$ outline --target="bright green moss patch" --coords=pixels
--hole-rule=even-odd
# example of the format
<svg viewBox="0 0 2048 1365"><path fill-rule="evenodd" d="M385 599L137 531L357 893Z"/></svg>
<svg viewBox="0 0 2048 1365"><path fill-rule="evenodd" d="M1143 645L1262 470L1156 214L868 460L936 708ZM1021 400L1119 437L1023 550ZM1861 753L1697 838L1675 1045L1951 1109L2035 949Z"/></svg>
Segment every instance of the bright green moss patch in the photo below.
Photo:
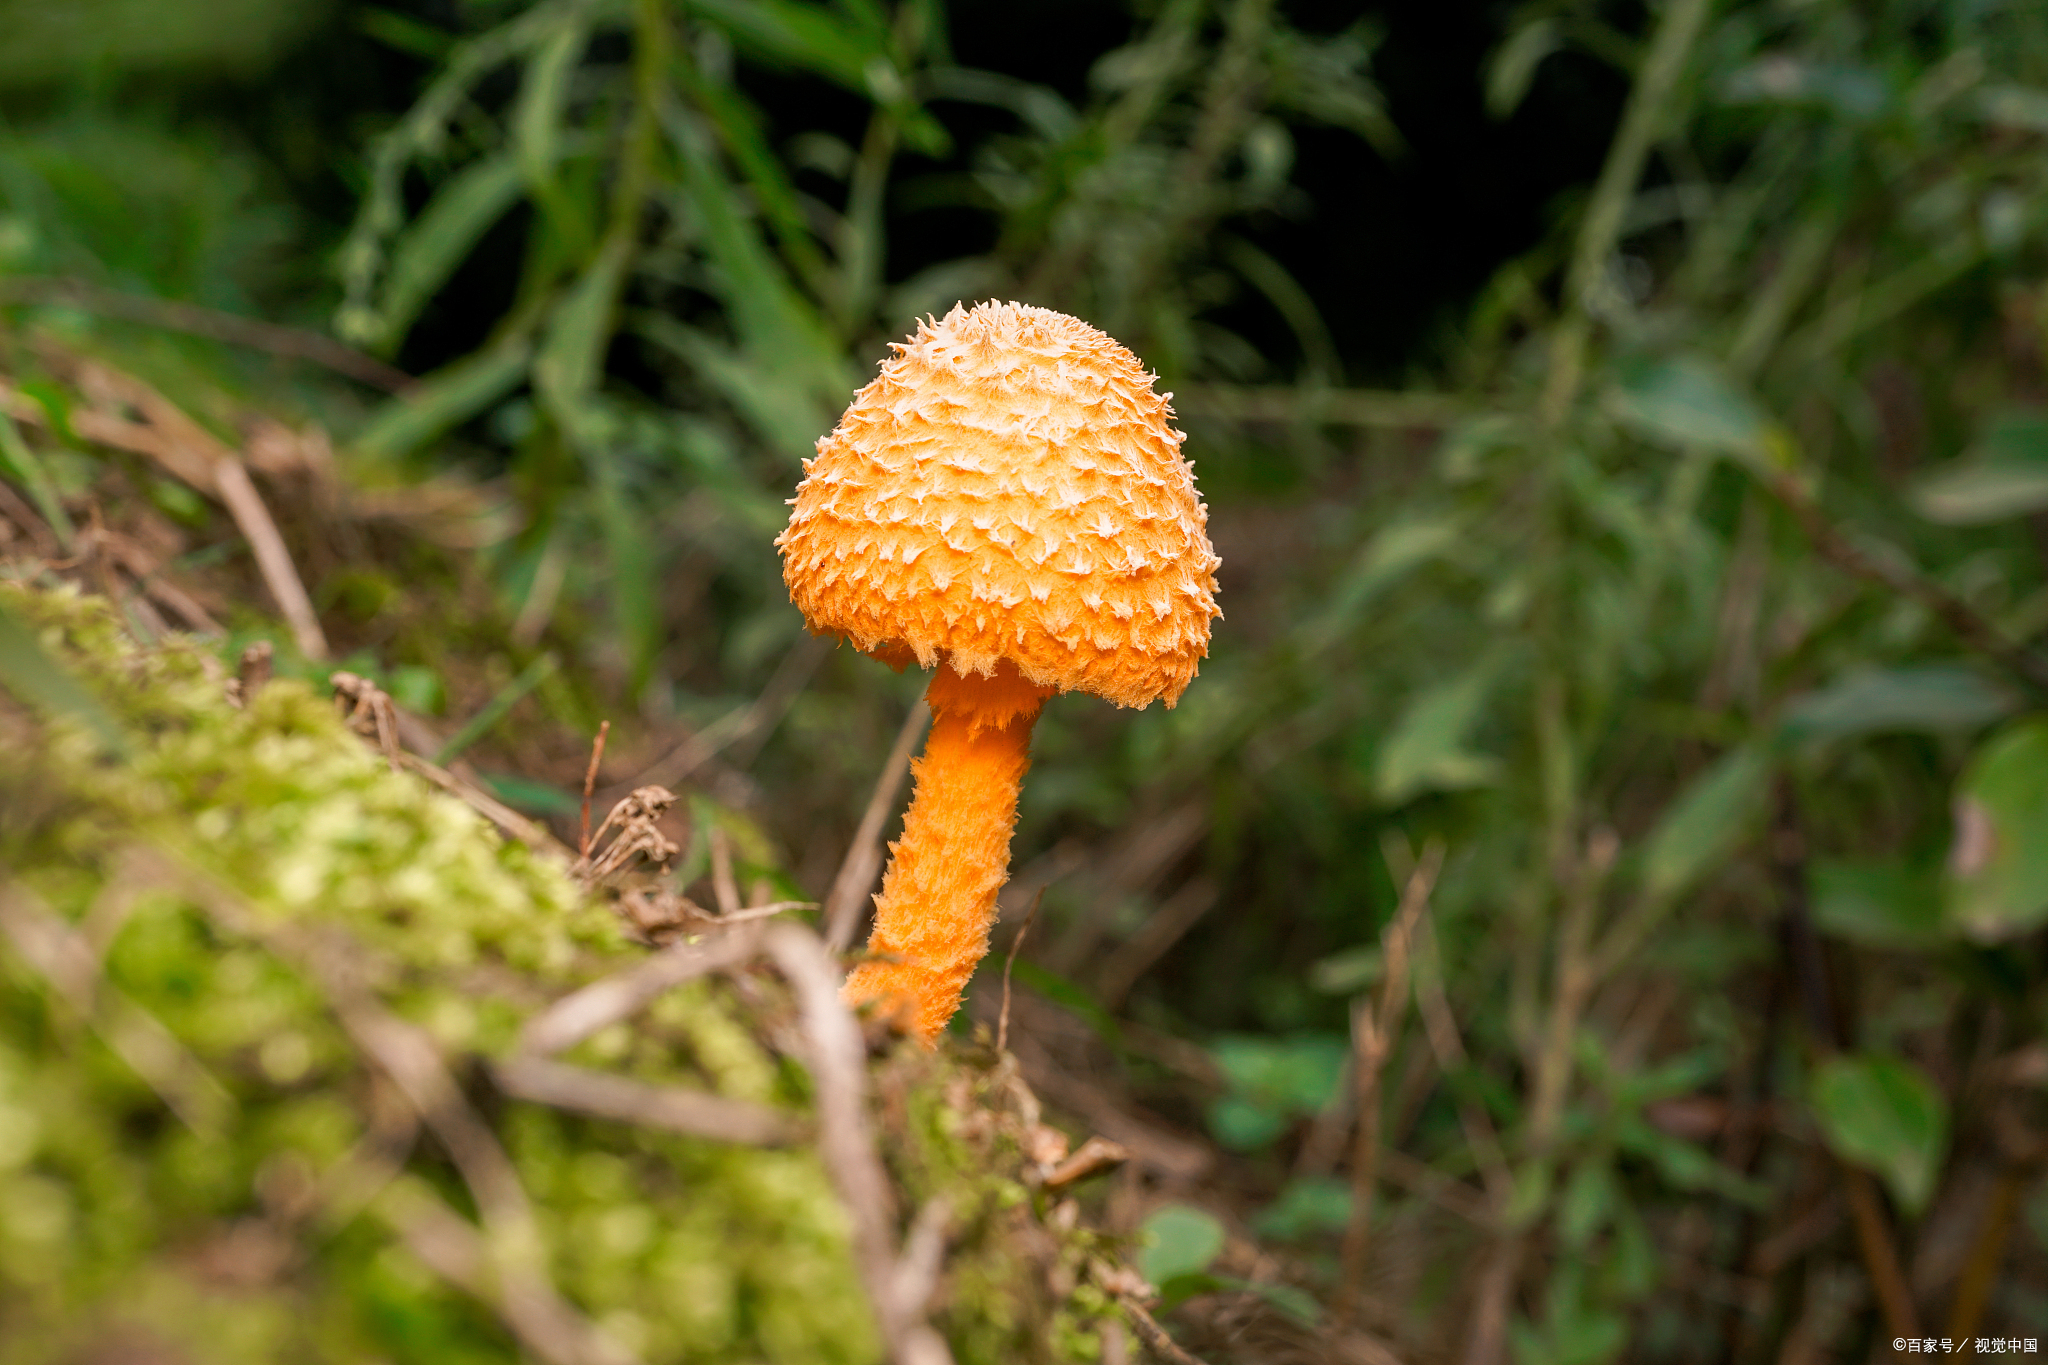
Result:
<svg viewBox="0 0 2048 1365"><path fill-rule="evenodd" d="M277 680L236 708L218 663L191 645L139 649L98 600L0 582L0 601L132 736L126 760L107 758L87 728L0 698L0 1196L0 1363L36 1365L121 1353L195 1361L505 1361L521 1353L497 1312L423 1262L399 1233L405 1209L435 1202L468 1220L476 1213L455 1165L337 1019L333 1001L278 938L311 930L351 957L380 1005L425 1031L516 1168L541 1234L547 1276L583 1315L643 1360L868 1365L880 1351L848 1252L845 1214L810 1147L742 1148L574 1116L504 1098L488 1082L481 1060L508 1050L522 1021L552 998L640 957L603 901L583 895L558 865L503 840L467 808L388 768L303 684ZM918 1054L878 1066L876 1116L906 1215L939 1198L950 1211L949 1256L933 1310L962 1364L1092 1359L1101 1299L1082 1285L1092 1238L1045 1227L1016 1176L1016 1124L982 1072ZM772 1045L791 1010L774 977L763 972L745 998L721 981L697 982L581 1045L567 1060L805 1113L807 1077ZM65 933L96 967L69 979L22 945L22 935Z"/></svg>

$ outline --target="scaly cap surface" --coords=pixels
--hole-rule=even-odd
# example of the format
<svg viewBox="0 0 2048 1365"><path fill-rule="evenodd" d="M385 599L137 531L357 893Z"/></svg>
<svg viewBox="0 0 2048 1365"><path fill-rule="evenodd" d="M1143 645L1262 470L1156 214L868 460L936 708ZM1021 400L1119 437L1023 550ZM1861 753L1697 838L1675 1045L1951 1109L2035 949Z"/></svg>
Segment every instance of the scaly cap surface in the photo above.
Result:
<svg viewBox="0 0 2048 1365"><path fill-rule="evenodd" d="M1037 685L1090 691L1123 705L1141 707L1160 696L1172 707L1206 654L1219 562L1206 535L1206 516L1167 403L1134 355L1107 335L1068 315L1024 305L987 303L924 324L857 396L806 467L780 547L786 585L814 633L835 633L885 659L991 675L1002 658Z"/></svg>

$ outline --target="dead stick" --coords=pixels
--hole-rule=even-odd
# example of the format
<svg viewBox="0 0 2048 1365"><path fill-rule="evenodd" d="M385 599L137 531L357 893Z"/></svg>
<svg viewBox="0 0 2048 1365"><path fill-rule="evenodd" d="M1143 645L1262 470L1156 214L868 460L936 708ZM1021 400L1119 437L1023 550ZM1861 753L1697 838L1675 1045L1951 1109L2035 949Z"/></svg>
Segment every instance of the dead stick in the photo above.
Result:
<svg viewBox="0 0 2048 1365"><path fill-rule="evenodd" d="M786 922L769 927L762 944L797 996L809 1045L807 1061L815 1085L820 1158L852 1221L854 1253L891 1365L952 1365L945 1341L897 1296L899 1261L892 1232L895 1216L892 1188L879 1158L866 1109L866 1053L859 1026L839 996L841 972L834 958L811 931Z"/></svg>
<svg viewBox="0 0 2048 1365"><path fill-rule="evenodd" d="M1012 942L1006 956L1002 981L1002 991L996 1047L999 1055L1006 1049L1011 999L1011 977L1013 967L1022 945L1036 918L1046 889L1041 886L1024 921Z"/></svg>
<svg viewBox="0 0 2048 1365"><path fill-rule="evenodd" d="M1137 1335L1148 1350L1171 1365L1206 1365L1201 1359L1179 1346L1149 1312L1144 1307L1128 1296L1120 1296L1118 1301L1125 1311Z"/></svg>
<svg viewBox="0 0 2048 1365"><path fill-rule="evenodd" d="M1377 1172L1380 1134L1380 1080L1408 1001L1407 972L1409 951L1416 924L1423 913L1444 859L1444 845L1432 840L1409 878L1399 907L1384 936L1382 989L1376 1009L1364 1004L1355 1012L1355 1083L1357 1090L1358 1127L1353 1156L1352 1205L1342 1245L1340 1311L1347 1321L1353 1313L1363 1282Z"/></svg>
<svg viewBox="0 0 2048 1365"><path fill-rule="evenodd" d="M239 458L231 456L216 462L213 472L218 493L250 546L266 585L284 615L302 655L311 660L324 660L329 654L329 645L300 577L273 519Z"/></svg>
<svg viewBox="0 0 2048 1365"><path fill-rule="evenodd" d="M883 825L893 806L912 752L930 716L926 703L921 699L915 703L902 724L826 900L825 939L828 950L841 954L849 947L860 925L863 898L868 894L881 863L879 842Z"/></svg>
<svg viewBox="0 0 2048 1365"><path fill-rule="evenodd" d="M517 1056L491 1065L491 1074L500 1089L508 1096L564 1110L740 1145L781 1146L794 1140L799 1129L789 1116L769 1106L677 1086L653 1085L626 1077L532 1056Z"/></svg>
<svg viewBox="0 0 2048 1365"><path fill-rule="evenodd" d="M1888 1328L1893 1336L1917 1337L1919 1333L1913 1297L1898 1256L1874 1183L1864 1171L1837 1163L1863 1257Z"/></svg>
<svg viewBox="0 0 2048 1365"><path fill-rule="evenodd" d="M595 783L609 731L609 720L604 720L594 741L591 757L587 768L582 794L579 857L587 859L590 851L590 812Z"/></svg>
<svg viewBox="0 0 2048 1365"><path fill-rule="evenodd" d="M2033 1168L2009 1167L2000 1175L1959 1281L1951 1307L1947 1336L1958 1340L1974 1336L1995 1284L2006 1245L2027 1188L2039 1171Z"/></svg>

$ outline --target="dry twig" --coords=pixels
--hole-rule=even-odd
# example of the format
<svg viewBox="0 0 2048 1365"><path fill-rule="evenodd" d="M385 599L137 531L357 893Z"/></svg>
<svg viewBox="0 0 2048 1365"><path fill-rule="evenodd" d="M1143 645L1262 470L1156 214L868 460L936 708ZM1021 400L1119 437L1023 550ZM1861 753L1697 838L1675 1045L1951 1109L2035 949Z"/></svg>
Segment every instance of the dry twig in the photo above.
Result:
<svg viewBox="0 0 2048 1365"><path fill-rule="evenodd" d="M792 923L768 926L761 939L764 948L794 990L803 1016L809 1054L805 1059L817 1091L818 1137L821 1160L853 1222L854 1254L893 1365L950 1365L951 1356L940 1336L898 1299L899 1265L891 1231L894 1221L892 1192L878 1155L865 1107L866 1053L859 1026L838 995L842 974L816 936Z"/></svg>
<svg viewBox="0 0 2048 1365"><path fill-rule="evenodd" d="M609 732L609 719L601 722L599 731L593 742L592 752L584 780L581 807L579 858L588 859L591 846L590 814L593 791Z"/></svg>
<svg viewBox="0 0 2048 1365"><path fill-rule="evenodd" d="M642 786L615 804L589 842L589 850L570 871L587 885L600 883L622 871L642 854L651 862L664 865L681 850L659 830L658 821L678 799L674 793L660 786ZM599 847L608 833L614 834L611 843L599 853Z"/></svg>
<svg viewBox="0 0 2048 1365"><path fill-rule="evenodd" d="M1043 1185L1047 1190L1056 1191L1126 1162L1131 1158L1131 1151L1122 1145L1099 1136L1091 1136L1075 1151L1057 1164L1044 1178Z"/></svg>
<svg viewBox="0 0 2048 1365"><path fill-rule="evenodd" d="M603 1029L634 1014L673 987L705 975L734 967L760 952L759 928L748 927L695 943L677 943L620 972L578 989L527 1021L520 1034L520 1052L544 1058L558 1054Z"/></svg>
<svg viewBox="0 0 2048 1365"><path fill-rule="evenodd" d="M369 680L347 671L338 671L330 675L329 681L334 690L338 709L351 730L376 742L394 773L402 770L394 703L385 691Z"/></svg>
<svg viewBox="0 0 2048 1365"><path fill-rule="evenodd" d="M491 1073L499 1088L509 1096L553 1107L729 1143L760 1146L782 1146L795 1140L798 1128L787 1115L768 1106L677 1086L660 1086L533 1056L516 1056L492 1065Z"/></svg>
<svg viewBox="0 0 2048 1365"><path fill-rule="evenodd" d="M825 942L831 952L845 952L858 931L866 899L882 866L881 832L910 763L911 754L931 716L927 704L920 698L905 717L825 901Z"/></svg>
<svg viewBox="0 0 2048 1365"><path fill-rule="evenodd" d="M1172 1339L1152 1315L1133 1296L1119 1296L1118 1301L1125 1311L1137 1335L1148 1350L1169 1365L1206 1365L1201 1359L1188 1352Z"/></svg>
<svg viewBox="0 0 2048 1365"><path fill-rule="evenodd" d="M1407 962L1416 925L1426 908L1444 857L1443 844L1431 840L1409 877L1398 909L1383 938L1384 969L1379 1001L1371 1008L1362 1001L1354 1011L1354 1074L1358 1123L1352 1164L1352 1207L1343 1238L1340 1311L1348 1321L1362 1287L1380 1152L1380 1080L1408 1001Z"/></svg>
<svg viewBox="0 0 2048 1365"><path fill-rule="evenodd" d="M1005 959L1002 983L1002 992L996 1041L996 1049L999 1054L1006 1050L1010 1012L1012 970L1025 939L1034 923L1043 900L1044 887L1035 897L1024 921L1013 938Z"/></svg>

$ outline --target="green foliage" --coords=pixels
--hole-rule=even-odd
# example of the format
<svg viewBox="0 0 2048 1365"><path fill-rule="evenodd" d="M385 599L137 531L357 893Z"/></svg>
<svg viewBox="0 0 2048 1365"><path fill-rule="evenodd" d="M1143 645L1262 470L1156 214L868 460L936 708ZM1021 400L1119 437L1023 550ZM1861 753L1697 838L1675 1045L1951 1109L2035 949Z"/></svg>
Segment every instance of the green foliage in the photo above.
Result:
<svg viewBox="0 0 2048 1365"><path fill-rule="evenodd" d="M1818 1064L1811 1082L1811 1103L1829 1146L1842 1159L1874 1171L1884 1179L1903 1210L1915 1216L1924 1211L1933 1195L1949 1131L1948 1107L1940 1091L1926 1075L1910 1063L1891 1057L1865 1055L1829 1057Z"/></svg>
<svg viewBox="0 0 2048 1365"><path fill-rule="evenodd" d="M1949 865L1948 906L1955 922L1969 935L1986 940L2008 939L2048 922L2048 722L2037 718L2021 722L1993 736L1974 757L1959 781L1955 809L1955 844Z"/></svg>

